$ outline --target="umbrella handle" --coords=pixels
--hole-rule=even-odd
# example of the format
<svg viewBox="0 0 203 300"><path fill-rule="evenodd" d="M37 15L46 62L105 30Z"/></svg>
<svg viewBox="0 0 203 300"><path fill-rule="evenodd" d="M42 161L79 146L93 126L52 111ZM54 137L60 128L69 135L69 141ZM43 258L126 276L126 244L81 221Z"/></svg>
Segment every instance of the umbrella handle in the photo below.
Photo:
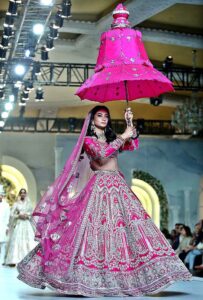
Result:
<svg viewBox="0 0 203 300"><path fill-rule="evenodd" d="M131 115L132 112L130 107L127 107L125 111L125 112L127 116L126 115L126 120L127 126L133 127L133 123L131 119L128 114L130 113Z"/></svg>

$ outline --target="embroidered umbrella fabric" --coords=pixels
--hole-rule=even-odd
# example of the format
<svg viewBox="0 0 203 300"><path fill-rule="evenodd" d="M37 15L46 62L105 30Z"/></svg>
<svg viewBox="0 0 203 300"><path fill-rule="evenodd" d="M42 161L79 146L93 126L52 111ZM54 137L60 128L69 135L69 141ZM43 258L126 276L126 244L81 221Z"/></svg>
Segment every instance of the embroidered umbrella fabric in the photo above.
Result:
<svg viewBox="0 0 203 300"><path fill-rule="evenodd" d="M140 31L129 28L130 26L128 19L129 13L123 5L119 4L113 12L113 16L114 20L110 30L101 34L101 42L94 74L88 79L84 83L77 91L76 93L82 100L85 99L101 102L124 100L132 100L147 97L156 97L163 93L173 91L173 87L171 81L160 72L154 68L148 57L142 41L142 35Z"/></svg>

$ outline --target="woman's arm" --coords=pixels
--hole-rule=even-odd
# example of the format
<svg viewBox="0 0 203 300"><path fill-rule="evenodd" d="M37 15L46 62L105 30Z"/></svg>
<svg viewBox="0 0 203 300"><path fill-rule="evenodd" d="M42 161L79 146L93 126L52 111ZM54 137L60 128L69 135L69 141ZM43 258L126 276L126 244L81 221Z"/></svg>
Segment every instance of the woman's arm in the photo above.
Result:
<svg viewBox="0 0 203 300"><path fill-rule="evenodd" d="M118 137L112 142L108 144L103 144L103 145L92 137L86 137L84 141L84 143L83 147L88 156L90 156L94 158L100 158L100 159L109 157L111 155L117 151L125 142L125 141L122 137Z"/></svg>

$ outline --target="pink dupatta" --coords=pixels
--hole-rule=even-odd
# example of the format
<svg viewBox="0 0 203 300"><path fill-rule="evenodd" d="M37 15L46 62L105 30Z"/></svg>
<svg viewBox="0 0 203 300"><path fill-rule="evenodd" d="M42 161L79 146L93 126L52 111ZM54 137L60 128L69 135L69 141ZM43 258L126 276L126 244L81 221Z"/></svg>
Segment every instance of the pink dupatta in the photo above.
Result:
<svg viewBox="0 0 203 300"><path fill-rule="evenodd" d="M67 160L63 169L61 173L54 182L48 189L45 193L42 198L37 205L33 213L33 222L36 230L35 235L36 239L43 243L46 240L50 239L50 235L54 232L54 229L59 222L66 218L66 213L73 204L77 202L81 192L87 183L93 173L90 167L88 159L86 153L83 154L81 159L81 153L84 141L87 131L90 119L90 113L86 118L80 135L72 153Z"/></svg>

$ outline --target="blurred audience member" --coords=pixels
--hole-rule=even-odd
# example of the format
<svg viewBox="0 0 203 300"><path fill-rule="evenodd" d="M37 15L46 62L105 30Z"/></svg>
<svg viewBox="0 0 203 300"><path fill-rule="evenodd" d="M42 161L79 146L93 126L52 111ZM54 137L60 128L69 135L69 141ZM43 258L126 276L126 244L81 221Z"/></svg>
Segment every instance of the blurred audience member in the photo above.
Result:
<svg viewBox="0 0 203 300"><path fill-rule="evenodd" d="M180 232L179 241L179 245L178 247L175 251L176 253L183 262L187 254L190 250L190 243L192 238L192 234L190 228L190 227L183 225L181 228Z"/></svg>
<svg viewBox="0 0 203 300"><path fill-rule="evenodd" d="M8 229L10 212L10 208L5 198L5 191L4 193L3 185L0 185L0 262L4 264L5 250L7 239Z"/></svg>
<svg viewBox="0 0 203 300"><path fill-rule="evenodd" d="M32 208L30 199L28 197L26 189L21 189L18 196L17 200L14 204L11 211L9 230L10 231L8 245L6 251L5 264L10 266L14 266L24 258L27 254L29 252L38 244L34 240L34 231L30 221L30 219L32 212Z"/></svg>

